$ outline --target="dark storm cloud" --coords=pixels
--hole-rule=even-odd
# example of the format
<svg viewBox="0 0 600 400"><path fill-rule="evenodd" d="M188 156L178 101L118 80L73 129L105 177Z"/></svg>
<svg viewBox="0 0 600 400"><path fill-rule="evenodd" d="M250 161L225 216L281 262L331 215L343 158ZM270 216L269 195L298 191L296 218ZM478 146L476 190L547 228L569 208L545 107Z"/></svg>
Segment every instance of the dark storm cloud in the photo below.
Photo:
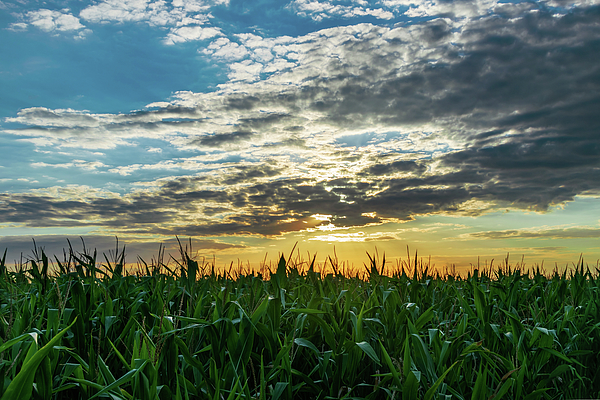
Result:
<svg viewBox="0 0 600 400"><path fill-rule="evenodd" d="M242 118L238 120L241 127L248 129L259 129L270 126L276 123L284 121L290 117L288 114L273 113L268 115L251 118Z"/></svg>
<svg viewBox="0 0 600 400"><path fill-rule="evenodd" d="M268 143L264 145L265 148L269 148L269 147L273 148L280 147L293 147L297 148L308 149L305 139L291 137L282 141L273 143Z"/></svg>
<svg viewBox="0 0 600 400"><path fill-rule="evenodd" d="M440 54L436 59L416 59L411 73L401 74L384 66L390 64L390 54L371 56L359 75L344 72L344 64L338 66L343 72L334 79L321 80L315 77L313 86L303 88L302 92L277 99L293 103L306 99L315 99L311 104L314 109L325 112L327 120L365 125L374 120L393 126L429 122L439 122L440 118L459 118L468 130L459 133L476 135L478 131L491 127L502 129L536 127L552 128L556 124L568 123L565 117L577 118L579 127L586 126L591 118L597 126L597 118L587 110L595 107L595 98L600 79L597 54L599 49L598 7L587 9L577 9L564 17L556 17L550 12L541 10L523 15L521 19L509 20L498 16L486 18L466 26L456 42L444 42L435 47ZM450 31L444 21L436 21L421 28L421 35L442 38ZM564 109L565 115L555 115L560 109ZM444 32L436 37L430 32ZM362 46L370 46L367 40Z"/></svg>
<svg viewBox="0 0 600 400"><path fill-rule="evenodd" d="M175 216L173 212L157 209L157 200L146 196L138 196L133 202L120 199L93 198L87 201L77 201L54 197L23 194L0 194L0 222L10 222L23 223L31 227L100 225L111 226L121 226L128 223L136 224L159 223L168 221Z"/></svg>
<svg viewBox="0 0 600 400"><path fill-rule="evenodd" d="M425 172L426 168L422 163L418 163L414 161L395 161L388 163L381 163L375 164L371 166L365 171L365 175L374 175L376 176L389 174L399 172L410 172L421 173Z"/></svg>
<svg viewBox="0 0 600 400"><path fill-rule="evenodd" d="M600 94L600 7L575 8L563 17L542 9L513 20L499 16L484 18L464 27L459 39L452 43L445 42L436 49L442 54L433 64L423 60L408 74L396 77L394 73L380 75L376 59L368 68L376 78L369 82L367 71L359 76L346 75L336 92L315 84L311 95L320 99L312 103L313 109L325 112L328 119L356 127L376 121L392 127L436 122L446 128L443 134L465 143L464 149L443 156L439 159L443 165L461 173L439 175L416 182L409 179L390 182L391 187L372 198L363 200L365 208L387 209L386 214L403 218L406 213L392 210L397 207L409 213L433 212L451 209L466 200L477 199L543 210L551 204L571 200L583 191L600 190ZM362 172L377 181L377 176L397 172L422 173L426 162L421 162L419 170L411 170L413 163L396 161L372 165ZM445 23L437 21L421 29L421 34L433 44L450 32ZM409 185L429 185L435 182L440 188L405 188Z"/></svg>
<svg viewBox="0 0 600 400"><path fill-rule="evenodd" d="M239 172L230 174L224 179L220 181L221 184L232 185L241 183L248 182L256 178L268 178L277 176L281 173L281 169L274 168L268 165L264 165L260 166L240 166L236 168Z"/></svg>
<svg viewBox="0 0 600 400"><path fill-rule="evenodd" d="M257 105L261 103L261 101L258 97L254 96L229 96L225 102L226 107L231 109L238 110L249 110L253 109Z"/></svg>
<svg viewBox="0 0 600 400"><path fill-rule="evenodd" d="M30 194L0 195L0 223L21 223L31 227L52 226L73 226L82 225L111 227L115 228L130 227L132 233L153 232L174 235L201 234L205 235L244 234L278 235L285 232L305 229L323 223L312 218L313 214L330 214L334 216L332 222L341 226L349 226L375 222L380 220L361 216L364 211L360 204L351 204L341 201L341 195L351 196L358 199L367 185L360 187L340 181L334 181L335 189L328 191L324 184L302 179L285 179L255 184L225 191L200 189L194 179L185 178L165 183L158 191L137 193L121 198L89 198L79 201L67 200L63 198ZM275 172L266 168L264 172L251 168L231 176L237 181L251 182L254 176L267 176ZM217 210L210 211L204 218L201 213L207 203L220 205L227 215L216 219L209 216ZM178 225L171 228L164 227L174 222Z"/></svg>
<svg viewBox="0 0 600 400"><path fill-rule="evenodd" d="M164 182L163 181L162 189L172 192L176 192L188 190L190 187L195 186L199 183L202 183L208 179L205 177L182 177Z"/></svg>
<svg viewBox="0 0 600 400"><path fill-rule="evenodd" d="M28 226L74 226L78 225L101 226L117 229L128 227L129 234L154 233L166 235L203 236L254 234L269 236L316 227L324 222L310 216L316 214L331 215L329 222L338 227L350 227L383 222L388 218L410 220L415 215L443 211L450 212L461 211L461 203L476 198L485 199L491 190L485 187L487 179L484 175L462 171L444 175L410 179L390 178L359 182L347 178L316 182L310 179L283 179L252 183L257 178L276 176L277 169L267 169L263 172L255 168L246 168L225 176L222 182L244 183L224 190L202 189L204 181L191 178L182 178L166 182L156 191L139 193L113 199L97 198L75 201L47 196L23 195L3 195L0 199L0 222L22 223ZM463 185L468 181L481 183L470 186ZM519 201L528 203L522 197Z"/></svg>
<svg viewBox="0 0 600 400"><path fill-rule="evenodd" d="M248 131L237 131L231 133L217 134L210 136L204 136L200 138L192 140L189 144L194 145L212 147L219 147L228 144L234 144L251 138L254 134Z"/></svg>
<svg viewBox="0 0 600 400"><path fill-rule="evenodd" d="M437 19L423 24L423 28L420 35L423 40L430 44L433 44L451 35L452 31L452 26L446 21L442 19Z"/></svg>

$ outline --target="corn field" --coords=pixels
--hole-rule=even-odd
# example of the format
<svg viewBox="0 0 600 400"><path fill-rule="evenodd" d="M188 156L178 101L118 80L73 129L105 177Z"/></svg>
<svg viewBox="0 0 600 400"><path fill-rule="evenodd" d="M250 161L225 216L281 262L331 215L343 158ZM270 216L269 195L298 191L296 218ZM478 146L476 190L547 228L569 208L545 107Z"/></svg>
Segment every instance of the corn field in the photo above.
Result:
<svg viewBox="0 0 600 400"><path fill-rule="evenodd" d="M535 268L532 272L506 262L495 268L474 269L466 276L432 273L428 264L413 257L391 271L384 271L385 261L371 256L359 275L341 274L331 258L332 273L319 272L314 259L301 265L282 256L269 275L256 272L217 273L212 265L191 258L185 248L176 262L165 263L161 254L149 264L140 259L136 270L125 269L125 249L117 249L101 259L93 251L66 251L60 260L35 249L32 258L12 269L6 265L6 252L0 262L0 399L214 399L557 399L600 398L600 300L598 270L591 272L581 260L569 271L546 273Z"/></svg>

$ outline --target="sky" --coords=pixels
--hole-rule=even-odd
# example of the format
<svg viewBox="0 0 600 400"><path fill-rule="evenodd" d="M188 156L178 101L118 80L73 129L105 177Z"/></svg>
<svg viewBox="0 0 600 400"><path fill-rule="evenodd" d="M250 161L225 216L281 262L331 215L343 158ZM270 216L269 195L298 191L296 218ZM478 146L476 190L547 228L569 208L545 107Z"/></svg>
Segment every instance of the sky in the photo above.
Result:
<svg viewBox="0 0 600 400"><path fill-rule="evenodd" d="M0 0L0 253L7 249L7 262L32 255L33 244L59 256L70 240L75 250L94 247L101 254L124 242L129 262L156 257L160 242L173 251L177 237L186 242L191 238L194 255L216 261L218 266L241 263L258 269L259 263L293 251L304 261L316 254L318 263L333 255L359 269L368 261L367 253L385 254L391 265L417 253L439 268L500 262L509 254L512 263L563 267L582 258L594 268L600 255L600 1L392 0Z"/></svg>

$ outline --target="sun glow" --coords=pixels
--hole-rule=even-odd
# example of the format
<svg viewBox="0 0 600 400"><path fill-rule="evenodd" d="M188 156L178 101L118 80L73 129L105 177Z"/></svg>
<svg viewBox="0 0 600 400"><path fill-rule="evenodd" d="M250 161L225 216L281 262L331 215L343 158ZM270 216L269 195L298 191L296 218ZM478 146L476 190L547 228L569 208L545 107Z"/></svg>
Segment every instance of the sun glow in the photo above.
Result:
<svg viewBox="0 0 600 400"><path fill-rule="evenodd" d="M332 217L332 215L318 214L314 214L310 217L320 221L330 221L330 220Z"/></svg>

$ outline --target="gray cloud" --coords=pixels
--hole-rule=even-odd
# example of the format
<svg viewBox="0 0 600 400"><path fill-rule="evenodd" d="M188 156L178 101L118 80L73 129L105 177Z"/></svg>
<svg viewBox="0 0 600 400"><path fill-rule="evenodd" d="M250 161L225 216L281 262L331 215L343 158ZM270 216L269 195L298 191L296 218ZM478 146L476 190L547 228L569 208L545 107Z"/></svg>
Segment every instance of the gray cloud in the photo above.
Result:
<svg viewBox="0 0 600 400"><path fill-rule="evenodd" d="M194 145L210 147L220 147L227 144L233 144L238 143L244 140L250 139L254 134L248 131L238 131L230 133L218 134L210 136L205 136L191 141L190 144Z"/></svg>
<svg viewBox="0 0 600 400"><path fill-rule="evenodd" d="M366 175L376 175L376 176L389 174L397 172L413 172L423 174L426 170L426 166L422 163L420 164L414 161L406 160L401 160L385 163L379 163L371 165L365 172Z"/></svg>
<svg viewBox="0 0 600 400"><path fill-rule="evenodd" d="M600 237L600 228L595 228L578 227L574 228L555 229L537 230L515 230L489 231L472 233L467 236L479 239L512 239L517 238L552 239L592 239Z"/></svg>
<svg viewBox="0 0 600 400"><path fill-rule="evenodd" d="M330 222L337 226L357 226L394 220L408 220L422 214L446 212L474 215L498 207L516 207L544 211L551 205L572 200L578 194L600 191L600 62L600 6L574 7L567 11L548 10L544 6L503 4L492 14L464 20L438 19L406 27L388 28L365 24L325 30L301 37L281 39L279 43L254 36L240 39L258 61L257 48L280 49L283 58L293 60L295 66L276 69L265 80L249 83L233 79L215 93L176 93L169 104L155 103L148 110L122 115L100 115L62 110L28 109L9 121L29 126L6 133L44 137L59 144L66 140L85 142L89 137L118 143L138 137L161 138L184 148L210 147L219 156L233 155L244 162L224 166L223 171L161 181L154 189L110 198L90 197L83 200L29 193L0 195L0 221L23 223L29 226L97 225L117 228L119 224L139 232L190 235L248 234L272 235L319 226L312 214L332 215ZM255 61L235 66L240 71L277 65L275 61L263 65Z"/></svg>

